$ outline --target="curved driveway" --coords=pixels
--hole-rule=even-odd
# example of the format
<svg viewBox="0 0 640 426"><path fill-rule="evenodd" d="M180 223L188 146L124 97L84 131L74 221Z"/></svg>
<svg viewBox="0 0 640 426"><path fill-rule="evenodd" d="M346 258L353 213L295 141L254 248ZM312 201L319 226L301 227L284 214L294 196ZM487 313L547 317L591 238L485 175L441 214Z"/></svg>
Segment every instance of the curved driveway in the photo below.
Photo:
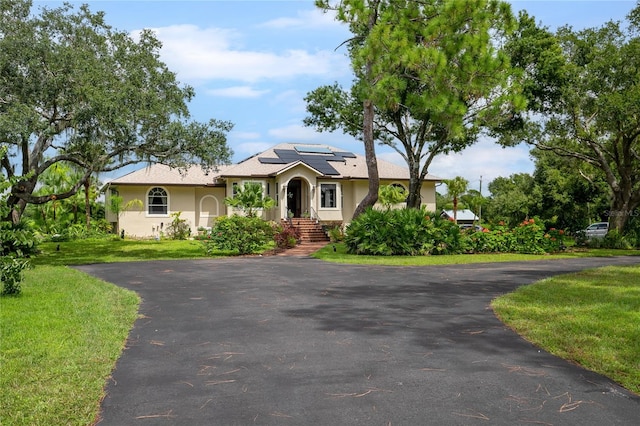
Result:
<svg viewBox="0 0 640 426"><path fill-rule="evenodd" d="M637 425L640 418L640 399L607 379L565 362L527 343L495 318L488 304L494 297L547 276L611 264L635 264L640 258L583 259L435 267L389 267L336 265L309 258L273 257L247 258L153 262L78 266L78 269L138 292L142 296L141 315L130 334L128 344L108 385L99 425L527 425Z"/></svg>

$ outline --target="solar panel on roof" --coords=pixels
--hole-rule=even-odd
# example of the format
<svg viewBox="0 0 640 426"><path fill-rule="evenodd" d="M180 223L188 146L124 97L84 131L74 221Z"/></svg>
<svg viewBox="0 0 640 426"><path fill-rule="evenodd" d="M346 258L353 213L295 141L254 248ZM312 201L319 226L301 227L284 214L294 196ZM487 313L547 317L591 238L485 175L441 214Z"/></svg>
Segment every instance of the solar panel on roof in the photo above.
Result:
<svg viewBox="0 0 640 426"><path fill-rule="evenodd" d="M279 158L265 158L259 157L258 159L260 163L265 164L286 164L286 162Z"/></svg>
<svg viewBox="0 0 640 426"><path fill-rule="evenodd" d="M335 152L334 155L339 156L345 158L356 158L356 156L354 153L348 152Z"/></svg>
<svg viewBox="0 0 640 426"><path fill-rule="evenodd" d="M259 158L259 161L264 164L287 164L301 161L324 175L339 175L340 173L330 165L329 161L340 161L344 162L346 158L355 158L355 154L348 152L341 152L333 153L330 149L323 147L300 147L296 146L295 150L285 149L276 149L274 152L278 158ZM307 148L313 149L311 152ZM301 151L297 148L303 149ZM305 155L301 154L302 151Z"/></svg>
<svg viewBox="0 0 640 426"><path fill-rule="evenodd" d="M329 148L320 146L295 146L294 148L297 152L302 153L307 153L328 154L333 154L333 153Z"/></svg>
<svg viewBox="0 0 640 426"><path fill-rule="evenodd" d="M300 156L296 151L292 150L274 150L274 151L281 159L286 161L287 162L291 162L300 160Z"/></svg>
<svg viewBox="0 0 640 426"><path fill-rule="evenodd" d="M306 164L320 172L325 175L339 175L339 173L327 162L323 159L309 158L307 157L302 159Z"/></svg>

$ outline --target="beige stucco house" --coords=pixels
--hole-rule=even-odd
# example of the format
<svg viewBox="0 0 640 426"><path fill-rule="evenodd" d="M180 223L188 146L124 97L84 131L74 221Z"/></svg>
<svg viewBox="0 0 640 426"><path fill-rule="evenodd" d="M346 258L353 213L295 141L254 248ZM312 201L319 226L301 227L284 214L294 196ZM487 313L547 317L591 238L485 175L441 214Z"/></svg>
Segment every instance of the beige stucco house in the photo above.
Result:
<svg viewBox="0 0 640 426"><path fill-rule="evenodd" d="M233 165L220 166L217 170L205 174L199 166L193 166L183 173L160 164L151 165L113 180L106 185L106 205L109 206L109 197L116 193L123 198L123 206L132 200L142 200L143 208L130 208L117 215L107 210L107 219L113 224L115 229L124 230L126 235L141 237L156 237L170 222L172 213L181 212L181 218L186 219L192 230L211 227L216 217L238 213L234 209L225 205L224 199L234 193L234 187L249 182L256 182L262 185L264 193L276 201L276 207L260 213L264 219L276 221L290 217L310 217L322 223L349 222L357 205L368 192L368 177L365 157L326 145L287 143L281 144ZM409 175L407 168L378 159L378 166L381 185L400 185L408 189ZM436 206L435 185L441 179L428 175L423 183L421 192L422 202L428 210L435 211Z"/></svg>

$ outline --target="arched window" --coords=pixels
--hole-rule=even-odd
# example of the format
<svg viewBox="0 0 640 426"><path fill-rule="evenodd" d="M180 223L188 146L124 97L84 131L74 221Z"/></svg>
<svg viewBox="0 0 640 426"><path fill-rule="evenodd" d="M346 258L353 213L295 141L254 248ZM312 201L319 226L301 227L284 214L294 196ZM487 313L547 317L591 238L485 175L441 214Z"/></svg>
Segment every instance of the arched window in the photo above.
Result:
<svg viewBox="0 0 640 426"><path fill-rule="evenodd" d="M158 187L154 187L148 191L148 215L166 215L168 212L168 196L166 191L162 188Z"/></svg>

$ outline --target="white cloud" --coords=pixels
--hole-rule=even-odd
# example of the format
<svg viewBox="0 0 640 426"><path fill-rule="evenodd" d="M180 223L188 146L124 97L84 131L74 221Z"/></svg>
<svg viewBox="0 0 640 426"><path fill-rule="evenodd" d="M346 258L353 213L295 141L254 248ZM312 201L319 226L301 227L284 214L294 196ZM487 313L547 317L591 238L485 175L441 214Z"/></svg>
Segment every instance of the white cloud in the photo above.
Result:
<svg viewBox="0 0 640 426"><path fill-rule="evenodd" d="M256 90L249 86L235 86L231 87L217 89L211 89L206 91L207 94L215 96L235 98L257 98L261 96L270 92L270 90Z"/></svg>
<svg viewBox="0 0 640 426"><path fill-rule="evenodd" d="M286 17L274 19L266 22L261 25L261 27L277 29L299 28L312 29L325 29L329 27L346 27L346 25L335 20L335 13L330 11L326 13L317 8L315 9L298 11L296 17Z"/></svg>
<svg viewBox="0 0 640 426"><path fill-rule="evenodd" d="M261 142L245 142L243 143L231 144L234 152L234 161L241 161L248 157L262 152L270 148L273 144Z"/></svg>
<svg viewBox="0 0 640 426"><path fill-rule="evenodd" d="M312 128L296 124L285 126L268 130L269 135L280 140L280 142L288 141L289 142L299 142L306 141L304 142L314 141L319 138L319 133Z"/></svg>
<svg viewBox="0 0 640 426"><path fill-rule="evenodd" d="M161 58L168 66L178 74L178 78L183 81L198 81L218 79L252 82L276 78L283 79L301 76L341 76L350 73L348 60L344 55L330 50L320 50L313 52L297 49L287 49L279 52L271 51L256 51L246 50L241 45L239 32L217 28L200 28L194 25L174 25L151 29L162 43ZM140 32L133 32L134 38Z"/></svg>
<svg viewBox="0 0 640 426"><path fill-rule="evenodd" d="M260 138L261 136L259 132L240 132L232 131L229 135L236 139L251 140L255 140Z"/></svg>
<svg viewBox="0 0 640 426"><path fill-rule="evenodd" d="M487 194L487 184L499 176L506 177L516 173L533 173L534 165L529 155L529 148L525 145L512 148L503 148L489 140L481 140L472 146L459 153L437 156L432 163L428 173L444 179L450 179L460 175L470 182L470 189L479 189L480 181L482 176L483 193ZM406 167L406 163L398 153L388 151L377 154L380 158ZM377 147L378 152L381 149Z"/></svg>
<svg viewBox="0 0 640 426"><path fill-rule="evenodd" d="M292 113L301 114L306 115L306 103L304 100L305 93L304 96L300 91L294 90L287 90L278 94L273 97L272 102L274 105L278 105L279 108L283 106L288 111Z"/></svg>

